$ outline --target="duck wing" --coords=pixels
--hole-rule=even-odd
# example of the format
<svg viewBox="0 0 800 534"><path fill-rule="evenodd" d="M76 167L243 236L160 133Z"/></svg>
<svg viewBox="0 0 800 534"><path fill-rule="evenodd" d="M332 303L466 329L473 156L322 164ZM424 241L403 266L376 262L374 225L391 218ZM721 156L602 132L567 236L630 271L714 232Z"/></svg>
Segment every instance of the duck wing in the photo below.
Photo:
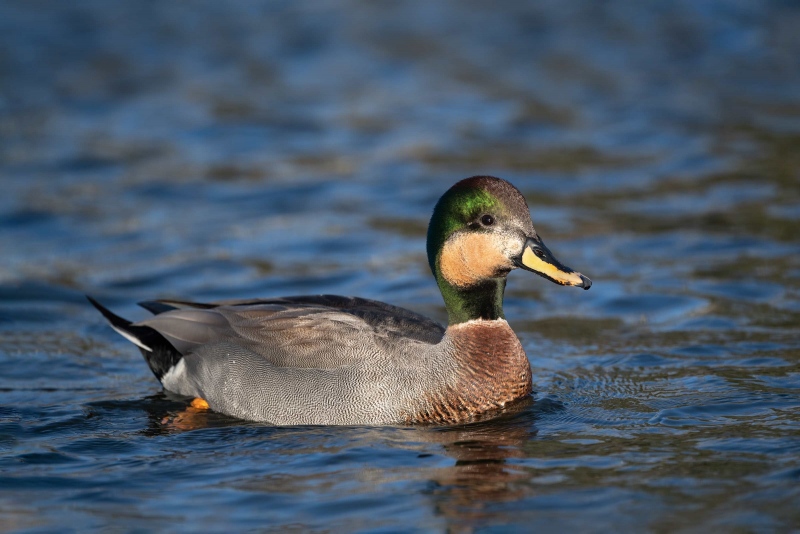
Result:
<svg viewBox="0 0 800 534"><path fill-rule="evenodd" d="M433 320L406 309L367 299L329 295L237 300L206 303L164 300L141 303L143 307L155 313L154 317L134 324L151 328L167 339L178 352L184 355L217 343L233 344L258 355L276 367L332 369L361 360L378 350L418 343L435 344L442 339L445 329Z"/></svg>

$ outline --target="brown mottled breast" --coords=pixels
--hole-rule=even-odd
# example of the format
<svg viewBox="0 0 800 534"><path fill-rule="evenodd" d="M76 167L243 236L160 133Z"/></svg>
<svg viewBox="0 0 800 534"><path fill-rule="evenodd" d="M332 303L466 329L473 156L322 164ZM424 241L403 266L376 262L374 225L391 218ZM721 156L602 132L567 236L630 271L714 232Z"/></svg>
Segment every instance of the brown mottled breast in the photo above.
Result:
<svg viewBox="0 0 800 534"><path fill-rule="evenodd" d="M456 372L452 382L436 391L429 392L420 402L416 411L407 417L407 423L426 423L449 424L468 422L486 412L500 409L510 402L529 395L532 391L530 364L518 339L505 320L483 321L478 320L448 327L445 337L451 344L449 351L456 364Z"/></svg>

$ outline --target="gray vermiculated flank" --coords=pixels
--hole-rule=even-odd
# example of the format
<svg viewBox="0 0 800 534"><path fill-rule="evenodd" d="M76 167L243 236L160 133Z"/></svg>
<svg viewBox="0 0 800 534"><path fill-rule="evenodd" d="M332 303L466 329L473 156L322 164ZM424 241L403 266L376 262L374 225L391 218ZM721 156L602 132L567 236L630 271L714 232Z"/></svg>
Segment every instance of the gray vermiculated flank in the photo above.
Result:
<svg viewBox="0 0 800 534"><path fill-rule="evenodd" d="M177 393L204 398L218 411L241 418L280 424L389 424L402 422L402 417L426 392L451 382L455 373L454 365L447 355L448 343L441 343L445 328L429 319L405 309L366 299L329 296L261 300L231 301L213 308L200 303L196 309L188 303L139 323L157 330L185 355L175 373L165 376L164 386Z"/></svg>

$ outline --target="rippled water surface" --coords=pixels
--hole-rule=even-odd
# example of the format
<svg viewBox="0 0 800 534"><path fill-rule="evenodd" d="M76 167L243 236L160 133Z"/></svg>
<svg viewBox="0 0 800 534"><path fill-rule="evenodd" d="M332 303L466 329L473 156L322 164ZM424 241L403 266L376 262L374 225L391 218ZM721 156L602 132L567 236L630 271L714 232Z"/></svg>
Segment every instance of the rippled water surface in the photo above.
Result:
<svg viewBox="0 0 800 534"><path fill-rule="evenodd" d="M19 0L0 5L0 531L107 530L129 531L463 531L785 531L800 528L800 28L800 10L794 2L544 2L491 4L479 2L68 2ZM533 363L536 398L495 420L454 428L276 428L185 409L185 402L165 396L135 349L109 329L82 296L88 292L131 319L146 316L134 302L159 297L207 299L323 293L352 294L388 301L445 320L443 304L424 260L426 222L437 197L459 178L490 173L512 180L529 200L535 225L557 257L595 280L591 292L558 287L528 273L511 273L504 310Z"/></svg>

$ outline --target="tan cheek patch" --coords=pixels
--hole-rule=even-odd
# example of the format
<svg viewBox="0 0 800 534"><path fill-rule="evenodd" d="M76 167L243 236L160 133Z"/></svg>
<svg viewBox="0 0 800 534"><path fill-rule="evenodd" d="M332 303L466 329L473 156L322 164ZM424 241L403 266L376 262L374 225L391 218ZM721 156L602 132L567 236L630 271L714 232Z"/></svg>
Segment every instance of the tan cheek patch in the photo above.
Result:
<svg viewBox="0 0 800 534"><path fill-rule="evenodd" d="M439 265L442 276L451 284L462 287L472 285L482 280L495 276L498 271L511 268L512 264L502 249L504 243L494 234L462 234L449 239L445 244L441 253Z"/></svg>

